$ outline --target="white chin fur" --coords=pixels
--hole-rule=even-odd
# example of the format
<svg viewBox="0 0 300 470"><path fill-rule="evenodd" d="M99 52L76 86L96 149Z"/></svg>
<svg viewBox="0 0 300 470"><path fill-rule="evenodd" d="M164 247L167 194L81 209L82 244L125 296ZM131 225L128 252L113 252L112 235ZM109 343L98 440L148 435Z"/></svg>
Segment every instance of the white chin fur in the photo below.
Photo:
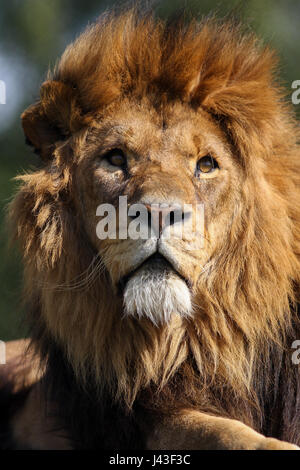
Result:
<svg viewBox="0 0 300 470"><path fill-rule="evenodd" d="M191 294L185 282L172 271L160 271L155 268L149 266L145 266L140 269L130 278L125 287L124 292L124 305L125 315L132 316L136 316L139 318L146 317L152 321L156 325L169 322L172 314L177 314L183 317L191 316L192 310Z"/></svg>

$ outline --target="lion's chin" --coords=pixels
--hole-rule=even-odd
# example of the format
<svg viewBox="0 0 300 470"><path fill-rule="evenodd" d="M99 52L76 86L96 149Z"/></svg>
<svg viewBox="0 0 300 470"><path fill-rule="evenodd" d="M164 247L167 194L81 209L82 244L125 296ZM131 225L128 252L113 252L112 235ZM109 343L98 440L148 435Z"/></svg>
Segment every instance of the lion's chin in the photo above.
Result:
<svg viewBox="0 0 300 470"><path fill-rule="evenodd" d="M156 325L167 323L170 321L172 315L176 314L186 318L192 315L192 309L191 294L186 282L172 269L166 266L162 266L155 263L146 263L135 272L129 279L126 284L123 292L124 304L124 311L126 316L134 316L140 318L148 318Z"/></svg>

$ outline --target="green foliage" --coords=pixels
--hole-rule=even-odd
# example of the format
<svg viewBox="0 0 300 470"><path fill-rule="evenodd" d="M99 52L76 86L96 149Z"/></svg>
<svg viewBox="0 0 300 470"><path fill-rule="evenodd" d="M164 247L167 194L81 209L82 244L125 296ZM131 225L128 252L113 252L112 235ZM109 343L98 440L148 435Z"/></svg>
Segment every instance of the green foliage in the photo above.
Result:
<svg viewBox="0 0 300 470"><path fill-rule="evenodd" d="M0 60L2 55L13 64L23 63L23 72L18 75L17 88L24 92L14 111L14 117L9 127L1 131L1 120L6 121L7 105L0 105L0 208L1 212L0 227L0 338L6 340L21 336L26 332L21 325L22 309L20 302L22 271L19 257L15 248L8 250L8 238L5 232L5 206L12 196L15 184L11 181L15 175L33 165L38 164L37 160L25 146L20 124L19 115L24 108L33 102L38 94L38 86L43 80L49 65L53 66L56 59L70 40L80 33L87 23L94 20L106 8L116 4L115 1L87 0L8 0L2 0L0 12ZM156 4L158 14L164 16L173 14L184 7L189 12L198 17L213 11L219 16L233 15L242 21L248 28L253 29L267 42L277 49L281 62L281 78L289 94L291 90L291 82L300 78L299 43L300 5L298 0L185 0L162 0L147 3ZM294 109L300 116L300 105ZM0 80L1 76L1 59L0 61ZM129 2L117 2L123 4Z"/></svg>

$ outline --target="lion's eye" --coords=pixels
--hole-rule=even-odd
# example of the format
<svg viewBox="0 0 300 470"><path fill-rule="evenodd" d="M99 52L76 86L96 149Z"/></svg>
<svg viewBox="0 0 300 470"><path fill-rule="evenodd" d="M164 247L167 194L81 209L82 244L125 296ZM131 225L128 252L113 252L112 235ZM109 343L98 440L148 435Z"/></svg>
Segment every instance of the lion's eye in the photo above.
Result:
<svg viewBox="0 0 300 470"><path fill-rule="evenodd" d="M217 169L219 167L217 162L212 156L208 155L207 155L198 160L197 165L197 173L211 173Z"/></svg>
<svg viewBox="0 0 300 470"><path fill-rule="evenodd" d="M124 167L126 164L126 158L122 150L117 149L113 149L115 150L112 150L105 155L105 157L110 164L117 167Z"/></svg>

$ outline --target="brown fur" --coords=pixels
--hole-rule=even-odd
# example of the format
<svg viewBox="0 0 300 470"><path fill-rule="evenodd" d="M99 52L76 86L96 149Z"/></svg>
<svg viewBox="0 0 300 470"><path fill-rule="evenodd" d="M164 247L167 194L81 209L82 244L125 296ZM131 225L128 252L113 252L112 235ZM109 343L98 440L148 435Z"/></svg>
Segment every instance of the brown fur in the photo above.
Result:
<svg viewBox="0 0 300 470"><path fill-rule="evenodd" d="M297 366L291 364L289 347L299 331L296 307L299 279L300 227L300 165L297 126L274 76L276 61L273 52L259 44L252 35L244 35L232 23L220 24L212 19L199 24L165 23L148 15L140 16L132 10L121 15L106 14L69 46L54 71L42 86L40 100L22 115L26 137L45 161L43 169L20 177L21 187L10 207L13 227L22 247L25 263L26 294L33 328L33 346L47 356L52 341L59 345L75 372L78 382L84 384L91 373L97 385L99 395L106 386L113 398L131 408L137 400L149 409L168 410L187 405L216 415L238 419L260 431L268 432L266 410L284 398L276 383L297 380ZM142 193L169 194L182 194L185 200L195 200L195 186L198 196L211 204L207 222L212 227L204 260L182 261L181 269L193 286L194 318L188 321L175 316L170 323L157 328L148 319L122 318L122 302L115 292L118 268L107 270L108 258L118 249L113 245L99 247L90 221L96 205L94 185L83 178L93 169L92 156L108 139L124 139L136 155L146 155L145 147L153 150L137 169L131 181L118 184L106 179L98 192L102 201L113 201L121 194L127 194L134 202ZM203 192L176 169L188 158L177 149L197 155L192 144L198 148L197 129L212 147L216 139L231 179L223 193L216 189ZM295 420L288 429L283 426L278 436L300 444L299 421ZM125 133L109 137L109 129L119 123L125 126L132 123ZM163 137L159 129L178 128L175 137ZM162 138L168 139L169 147L162 151ZM293 400L299 391L294 384Z"/></svg>

